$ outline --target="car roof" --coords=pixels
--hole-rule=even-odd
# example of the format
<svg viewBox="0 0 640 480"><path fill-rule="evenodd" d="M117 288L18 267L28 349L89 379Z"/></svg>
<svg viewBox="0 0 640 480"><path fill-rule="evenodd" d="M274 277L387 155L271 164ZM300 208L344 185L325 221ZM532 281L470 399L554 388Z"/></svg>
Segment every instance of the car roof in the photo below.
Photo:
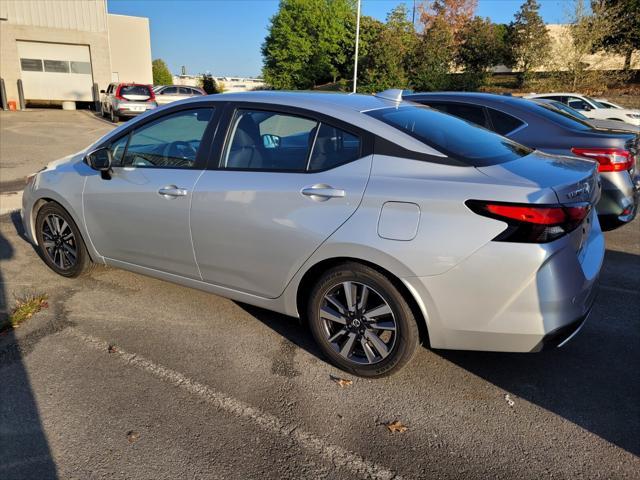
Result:
<svg viewBox="0 0 640 480"><path fill-rule="evenodd" d="M407 102L396 102L371 95L341 93L331 92L290 91L253 91L249 92L227 93L220 96L220 101L236 101L262 103L271 103L285 106L289 106L321 111L329 110L333 116L339 111L359 112L390 107L396 107L403 104L411 105ZM193 102L206 101L205 99L194 99ZM211 100L211 96L206 97Z"/></svg>
<svg viewBox="0 0 640 480"><path fill-rule="evenodd" d="M407 100L419 100L434 99L454 101L456 100L465 101L476 101L485 105L490 104L498 105L503 104L525 107L529 104L529 99L513 96L488 93L474 92L431 92L429 93L420 93L405 95L403 98Z"/></svg>

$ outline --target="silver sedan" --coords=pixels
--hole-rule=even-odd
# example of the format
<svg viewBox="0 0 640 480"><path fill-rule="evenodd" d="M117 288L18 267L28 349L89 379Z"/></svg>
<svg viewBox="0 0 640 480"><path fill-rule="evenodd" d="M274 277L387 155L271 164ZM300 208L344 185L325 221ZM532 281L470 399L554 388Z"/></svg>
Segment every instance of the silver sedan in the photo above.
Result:
<svg viewBox="0 0 640 480"><path fill-rule="evenodd" d="M88 271L92 264L106 264L199 289L306 320L323 354L338 367L362 376L383 376L409 362L421 340L434 348L525 352L560 346L579 330L591 309L604 253L604 241L593 205L599 200L600 188L596 162L545 155L457 118L400 99L398 90L371 96L333 94L262 92L203 97L174 103L145 114L109 133L84 151L55 162L30 178L24 193L22 215L26 232L48 266L60 275L75 277Z"/></svg>

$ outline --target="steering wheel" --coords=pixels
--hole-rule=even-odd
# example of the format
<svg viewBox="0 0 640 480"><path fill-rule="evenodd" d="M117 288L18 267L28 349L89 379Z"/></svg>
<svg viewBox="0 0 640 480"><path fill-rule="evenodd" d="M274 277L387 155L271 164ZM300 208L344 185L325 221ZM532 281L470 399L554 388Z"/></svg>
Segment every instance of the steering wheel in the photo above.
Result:
<svg viewBox="0 0 640 480"><path fill-rule="evenodd" d="M191 143L184 141L174 141L167 145L164 154L165 157L174 158L180 158L186 160L194 160L196 156L197 151Z"/></svg>

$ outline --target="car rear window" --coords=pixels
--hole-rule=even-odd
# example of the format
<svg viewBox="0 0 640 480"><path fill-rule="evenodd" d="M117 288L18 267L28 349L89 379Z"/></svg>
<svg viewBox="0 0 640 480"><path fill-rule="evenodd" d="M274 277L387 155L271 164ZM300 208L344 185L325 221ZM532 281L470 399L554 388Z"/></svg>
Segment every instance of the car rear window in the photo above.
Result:
<svg viewBox="0 0 640 480"><path fill-rule="evenodd" d="M149 87L145 85L122 85L120 89L120 95L122 96L127 95L131 95L150 96L151 92Z"/></svg>
<svg viewBox="0 0 640 480"><path fill-rule="evenodd" d="M593 130L593 127L585 121L576 118L572 115L564 111L557 109L553 106L532 102L527 106L540 116L564 127L575 130L588 131Z"/></svg>
<svg viewBox="0 0 640 480"><path fill-rule="evenodd" d="M474 167L488 166L510 161L528 155L532 150L515 142L469 122L450 115L444 114L427 107L412 106L395 108L392 107L365 112L369 115L399 130L408 134L450 157Z"/></svg>

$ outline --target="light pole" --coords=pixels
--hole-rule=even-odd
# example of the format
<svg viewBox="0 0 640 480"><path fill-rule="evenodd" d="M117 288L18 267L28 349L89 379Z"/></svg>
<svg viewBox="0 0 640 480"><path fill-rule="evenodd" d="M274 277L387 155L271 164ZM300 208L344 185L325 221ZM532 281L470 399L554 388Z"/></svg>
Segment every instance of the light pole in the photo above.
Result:
<svg viewBox="0 0 640 480"><path fill-rule="evenodd" d="M357 0L357 14L356 31L355 44L354 65L353 88L353 93L356 93L357 84L358 62L359 39L360 25L360 14L361 0Z"/></svg>

